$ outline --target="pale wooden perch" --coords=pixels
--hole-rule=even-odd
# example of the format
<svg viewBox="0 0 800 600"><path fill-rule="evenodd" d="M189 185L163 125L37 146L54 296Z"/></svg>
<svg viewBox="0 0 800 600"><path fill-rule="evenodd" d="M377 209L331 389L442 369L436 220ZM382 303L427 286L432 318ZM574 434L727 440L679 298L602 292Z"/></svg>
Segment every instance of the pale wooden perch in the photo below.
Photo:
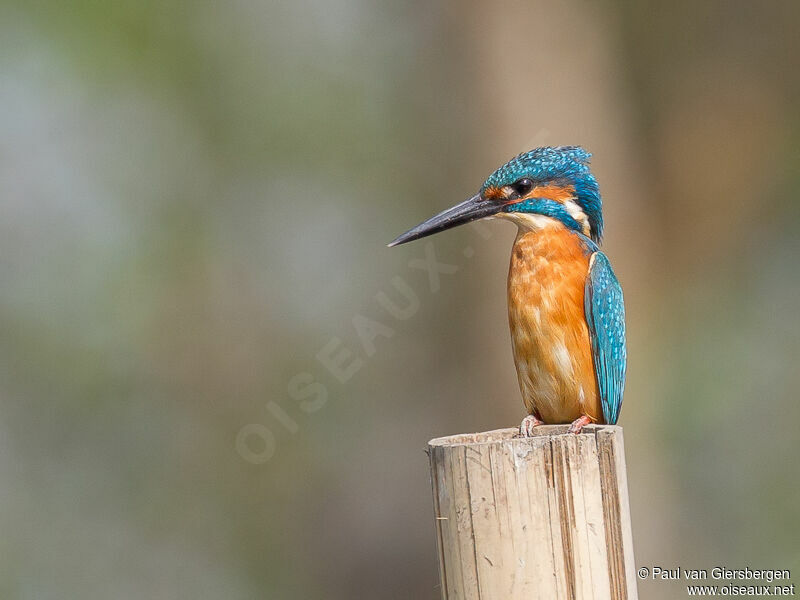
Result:
<svg viewBox="0 0 800 600"><path fill-rule="evenodd" d="M566 434L567 426L537 426L535 438L514 438L516 428L433 439L429 443L442 594L444 599L525 600L598 599L637 599L622 429L616 426L587 426L580 435Z"/></svg>

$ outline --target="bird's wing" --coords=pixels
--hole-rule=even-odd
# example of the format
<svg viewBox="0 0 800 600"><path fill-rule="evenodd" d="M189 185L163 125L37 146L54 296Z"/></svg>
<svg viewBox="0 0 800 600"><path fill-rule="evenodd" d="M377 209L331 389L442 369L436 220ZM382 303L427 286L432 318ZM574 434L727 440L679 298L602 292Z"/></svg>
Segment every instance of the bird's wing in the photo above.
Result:
<svg viewBox="0 0 800 600"><path fill-rule="evenodd" d="M622 289L612 269L608 259L601 251L592 253L585 291L585 313L591 339L593 360L605 423L616 424L623 398L627 358L625 327L625 315Z"/></svg>

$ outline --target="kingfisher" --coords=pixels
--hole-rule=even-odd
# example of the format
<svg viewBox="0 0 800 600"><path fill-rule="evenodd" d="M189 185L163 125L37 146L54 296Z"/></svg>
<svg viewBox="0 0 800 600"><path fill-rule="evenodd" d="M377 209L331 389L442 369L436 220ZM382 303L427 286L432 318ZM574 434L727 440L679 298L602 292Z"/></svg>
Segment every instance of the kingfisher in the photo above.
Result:
<svg viewBox="0 0 800 600"><path fill-rule="evenodd" d="M571 424L568 431L577 434L589 423L616 424L622 403L627 359L623 292L607 257L599 248L603 234L602 202L598 184L590 169L591 154L578 146L541 147L518 155L492 173L474 196L430 218L393 240L389 248L480 219L504 219L516 224L518 229L511 253L507 290L508 314L513 353L519 385L527 414L519 426L519 436L530 437L539 424Z"/></svg>

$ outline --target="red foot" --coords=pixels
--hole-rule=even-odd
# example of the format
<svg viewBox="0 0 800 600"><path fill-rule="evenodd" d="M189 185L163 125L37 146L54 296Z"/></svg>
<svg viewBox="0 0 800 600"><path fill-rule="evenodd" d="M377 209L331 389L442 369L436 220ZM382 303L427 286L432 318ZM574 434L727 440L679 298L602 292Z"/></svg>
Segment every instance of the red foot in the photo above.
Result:
<svg viewBox="0 0 800 600"><path fill-rule="evenodd" d="M525 417L522 421L519 427L519 432L518 437L533 437L533 432L534 428L538 426L543 424L543 421L536 416L534 413Z"/></svg>
<svg viewBox="0 0 800 600"><path fill-rule="evenodd" d="M581 433L583 427L592 423L593 422L591 418L585 415L583 415L571 423L568 433L572 433L577 434Z"/></svg>

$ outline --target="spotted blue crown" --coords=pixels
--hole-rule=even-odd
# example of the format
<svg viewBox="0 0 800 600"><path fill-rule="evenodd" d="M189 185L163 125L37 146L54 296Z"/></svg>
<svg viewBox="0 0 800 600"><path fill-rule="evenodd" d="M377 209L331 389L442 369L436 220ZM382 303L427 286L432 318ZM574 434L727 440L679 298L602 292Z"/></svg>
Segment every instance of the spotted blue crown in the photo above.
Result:
<svg viewBox="0 0 800 600"><path fill-rule="evenodd" d="M489 176L481 188L482 192L491 187L504 187L524 178L531 179L536 185L553 184L570 185L574 187L577 204L581 207L589 221L592 240L599 244L602 237L603 229L602 203L598 184L589 167L591 154L582 148L575 146L563 146L559 147L542 147L523 153L512 159Z"/></svg>

